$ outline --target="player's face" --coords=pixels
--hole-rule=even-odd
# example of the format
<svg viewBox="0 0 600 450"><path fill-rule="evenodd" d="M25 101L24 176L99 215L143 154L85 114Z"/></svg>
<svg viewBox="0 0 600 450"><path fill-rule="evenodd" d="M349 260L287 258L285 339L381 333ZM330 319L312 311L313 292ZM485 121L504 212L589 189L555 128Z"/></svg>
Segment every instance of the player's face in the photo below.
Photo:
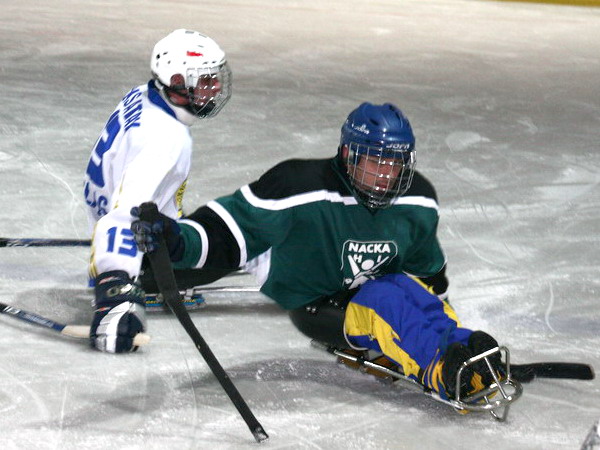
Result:
<svg viewBox="0 0 600 450"><path fill-rule="evenodd" d="M214 99L221 91L221 84L219 79L217 75L202 75L198 80L197 84L194 90L194 99L193 101L195 105L201 107L205 106L208 102Z"/></svg>
<svg viewBox="0 0 600 450"><path fill-rule="evenodd" d="M349 165L348 172L358 186L367 191L386 193L386 192L395 188L398 179L404 167L401 159L393 158L388 158L372 155L362 155L356 165Z"/></svg>
<svg viewBox="0 0 600 450"><path fill-rule="evenodd" d="M221 83L217 75L201 75L198 79L197 83L193 91L193 95L191 95L190 90L185 87L184 80L182 75L174 75L171 80L171 87L181 86L181 88L171 90L169 97L172 103L178 106L186 106L192 103L198 107L203 107L216 97L222 91Z"/></svg>

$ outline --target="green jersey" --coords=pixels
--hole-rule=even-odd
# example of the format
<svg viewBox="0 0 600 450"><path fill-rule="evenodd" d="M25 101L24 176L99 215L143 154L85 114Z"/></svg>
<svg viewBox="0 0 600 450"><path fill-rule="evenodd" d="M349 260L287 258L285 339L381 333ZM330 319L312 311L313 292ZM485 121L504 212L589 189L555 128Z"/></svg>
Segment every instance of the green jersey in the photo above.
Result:
<svg viewBox="0 0 600 450"><path fill-rule="evenodd" d="M357 202L337 158L321 160L288 160L273 167L258 180L241 188L231 195L221 197L200 208L180 223L186 244L184 258L177 267L245 268L256 274L262 286L261 291L286 309L293 309L312 302L318 298L354 288L368 280L390 273L406 273L421 277L433 277L444 268L445 258L437 239L438 205L434 187L417 171L410 189L385 209L372 210Z"/></svg>

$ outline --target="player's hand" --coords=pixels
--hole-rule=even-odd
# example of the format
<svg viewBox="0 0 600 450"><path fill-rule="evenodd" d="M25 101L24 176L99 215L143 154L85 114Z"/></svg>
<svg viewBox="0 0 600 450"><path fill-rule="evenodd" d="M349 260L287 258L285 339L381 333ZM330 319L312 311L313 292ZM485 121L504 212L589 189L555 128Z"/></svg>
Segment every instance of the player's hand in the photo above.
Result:
<svg viewBox="0 0 600 450"><path fill-rule="evenodd" d="M159 218L154 222L148 222L140 219L140 207L133 207L130 212L134 219L131 225L131 229L134 234L135 241L139 249L145 253L153 252L158 248L161 235L164 236L171 261L177 262L182 259L184 251L184 241L182 237L180 228L176 221L159 212Z"/></svg>
<svg viewBox="0 0 600 450"><path fill-rule="evenodd" d="M95 311L90 330L90 345L101 351L111 353L117 353L130 352L138 349L133 343L135 336L146 330L145 303L145 295L142 289L130 279L127 273L123 271L111 271L99 275L95 281Z"/></svg>

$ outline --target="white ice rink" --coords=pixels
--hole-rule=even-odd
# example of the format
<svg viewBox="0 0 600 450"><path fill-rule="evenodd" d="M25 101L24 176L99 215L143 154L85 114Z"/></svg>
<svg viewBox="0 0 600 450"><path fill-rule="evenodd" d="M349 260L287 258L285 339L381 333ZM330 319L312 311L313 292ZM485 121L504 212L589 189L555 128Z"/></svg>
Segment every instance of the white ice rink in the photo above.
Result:
<svg viewBox="0 0 600 450"><path fill-rule="evenodd" d="M185 27L204 31L227 51L234 75L234 96L218 117L194 126L195 157L184 205L188 211L255 178L274 163L290 157L329 157L335 153L342 120L362 101L397 103L410 118L417 138L418 168L437 185L441 209L440 239L449 257L450 298L466 327L487 330L510 348L515 363L550 360L586 362L600 369L600 8L593 8L467 0L190 1L118 0L0 0L0 237L87 238L87 226L81 185L90 150L112 109L129 89L149 80L149 54L155 42L173 29ZM578 449L600 412L600 381L537 381L528 385L505 423L494 422L488 415L462 415L401 387L389 387L368 376L338 366L330 356L311 348L307 339L292 327L286 313L260 294L207 295L207 306L191 316L270 437L263 449ZM0 449L244 449L258 446L175 317L160 312L148 318L152 344L136 354L119 356L96 353L83 342L64 337L0 316ZM86 289L86 248L43 249L5 248L0 249L0 301L68 323L89 324L91 292ZM248 284L248 276L233 281Z"/></svg>

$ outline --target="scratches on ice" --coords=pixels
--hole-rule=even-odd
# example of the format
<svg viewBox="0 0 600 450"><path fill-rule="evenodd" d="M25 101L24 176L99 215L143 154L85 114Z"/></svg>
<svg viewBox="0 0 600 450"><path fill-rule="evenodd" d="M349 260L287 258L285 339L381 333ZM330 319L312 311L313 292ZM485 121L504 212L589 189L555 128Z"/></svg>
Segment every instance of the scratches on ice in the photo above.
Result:
<svg viewBox="0 0 600 450"><path fill-rule="evenodd" d="M554 293L553 288L551 283L549 283L549 293L548 306L545 312L544 318L545 322L548 327L553 333L557 334L556 330L554 329L550 323L550 317L552 310L554 306Z"/></svg>

